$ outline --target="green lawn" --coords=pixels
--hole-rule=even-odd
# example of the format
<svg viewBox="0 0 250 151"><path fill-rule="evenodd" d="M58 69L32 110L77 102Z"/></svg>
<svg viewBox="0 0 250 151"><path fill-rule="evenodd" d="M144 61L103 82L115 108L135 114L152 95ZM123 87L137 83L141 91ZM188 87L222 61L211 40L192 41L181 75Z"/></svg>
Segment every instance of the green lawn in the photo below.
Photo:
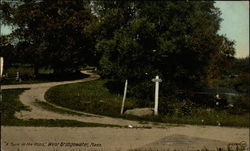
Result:
<svg viewBox="0 0 250 151"><path fill-rule="evenodd" d="M57 105L81 111L98 114L105 115L113 116L121 114L120 113L121 107L122 95L116 94L111 94L108 89L104 87L104 85L106 81L104 80L94 80L96 81L92 81L81 83L57 86L50 89L46 92L45 96L46 100ZM135 99L128 98L125 103L126 108L132 108L135 104Z"/></svg>
<svg viewBox="0 0 250 151"><path fill-rule="evenodd" d="M118 94L111 94L105 86L106 80L95 80L95 81L57 86L52 88L47 91L45 96L46 100L54 104L76 110L81 111L97 114L106 115L108 116L125 118L134 120L147 121L163 122L167 123L182 124L208 125L234 126L245 127L249 127L249 113L242 114L240 115L236 114L232 114L226 110L221 111L213 109L208 110L203 108L193 108L191 112L187 115L180 114L182 108L174 108L174 112L170 115L149 116L143 117L138 117L125 115L121 116L120 111L121 106L122 96ZM139 101L134 98L127 98L125 106L125 110L138 107L139 106L135 103Z"/></svg>
<svg viewBox="0 0 250 151"><path fill-rule="evenodd" d="M1 105L2 109L1 120L1 125L8 126L32 126L59 127L121 127L116 125L111 125L94 123L90 123L80 122L72 120L59 120L49 119L51 120L43 119L33 119L25 120L17 119L14 115L14 113L23 110L29 111L30 109L22 104L19 100L18 97L25 89L10 89L6 90L3 90L3 101Z"/></svg>

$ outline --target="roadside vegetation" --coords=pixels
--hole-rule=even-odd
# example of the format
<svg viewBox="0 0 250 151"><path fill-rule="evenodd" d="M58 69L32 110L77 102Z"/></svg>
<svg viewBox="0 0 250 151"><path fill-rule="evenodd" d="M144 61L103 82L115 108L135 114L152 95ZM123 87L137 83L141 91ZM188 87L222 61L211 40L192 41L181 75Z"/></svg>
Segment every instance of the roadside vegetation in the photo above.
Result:
<svg viewBox="0 0 250 151"><path fill-rule="evenodd" d="M55 74L52 69L46 68L41 68L39 69L37 74L34 73L34 70L32 65L28 64L13 64L5 69L3 77L1 82L2 82L3 85L10 84L24 84L37 83L50 82L61 81L74 80L86 78L88 76L78 72L69 73L61 74Z"/></svg>
<svg viewBox="0 0 250 151"><path fill-rule="evenodd" d="M50 89L46 92L45 96L46 100L54 104L72 109L74 110L103 115L125 118L133 120L148 121L182 124L206 125L229 126L249 127L249 115L248 111L244 110L239 110L235 108L227 108L223 109L219 108L212 108L203 107L199 105L187 101L185 102L167 98L161 98L159 102L168 102L165 104L160 104L160 116L149 116L139 117L128 115L120 115L121 103L122 99L122 95L118 94L112 93L106 88L107 80L100 79L102 80L98 80L81 83L72 84L57 86ZM144 100L133 98L127 98L125 106L125 110L140 107L142 101L149 105L146 107L153 107L153 100Z"/></svg>

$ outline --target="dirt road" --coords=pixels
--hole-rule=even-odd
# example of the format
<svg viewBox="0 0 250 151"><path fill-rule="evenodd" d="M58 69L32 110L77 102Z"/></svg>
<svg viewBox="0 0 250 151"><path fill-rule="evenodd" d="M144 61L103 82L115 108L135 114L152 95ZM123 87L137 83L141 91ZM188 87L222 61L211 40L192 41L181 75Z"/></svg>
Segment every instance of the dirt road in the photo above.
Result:
<svg viewBox="0 0 250 151"><path fill-rule="evenodd" d="M126 126L130 124L134 126L142 126L144 125L138 123L138 122L120 119L118 118L111 118L109 117L90 114L88 113L80 112L78 112L83 114L82 116L76 115L61 114L45 110L36 104L36 100L42 101L46 101L44 97L45 92L50 88L58 85L69 84L73 83L84 82L92 80L95 80L99 78L99 75L90 73L91 72L83 71L84 74L88 74L89 76L90 77L80 80L68 81L56 82L44 83L30 84L10 85L6 85L2 86L3 89L24 88L30 88L30 89L23 92L20 96L20 101L25 105L30 107L31 111L24 111L18 112L15 114L17 118L24 119L31 119L29 118L38 119L66 119L75 120L83 122L99 123L106 124L112 124L117 125ZM65 108L53 105L56 107L65 109Z"/></svg>
<svg viewBox="0 0 250 151"><path fill-rule="evenodd" d="M249 128L237 128L210 126L193 126L189 125L181 126L168 126L164 124L156 125L149 123L146 125L152 127L152 129L119 128L60 128L56 127L52 128L42 127L2 127L2 137L1 135L2 150L7 151L88 151L124 151L130 149L140 148L142 149L165 150L170 149L191 150L200 149L204 147L215 149L218 147L226 147L232 143L233 143L231 147L241 143L241 145L245 143L249 146ZM81 80L58 82L44 83L35 84L13 85L3 86L3 89L20 88L31 88L20 95L20 101L31 108L31 111L22 111L16 114L17 117L23 119L28 119L32 118L37 119L65 119L96 123L121 125L126 126L129 124L135 126L145 126L145 124L141 124L135 121L126 120L84 113L84 115L71 115L61 114L45 110L35 104L36 99L45 102L44 95L49 88L57 85L88 81L98 79L99 76L88 72L84 72L91 75L88 78Z"/></svg>
<svg viewBox="0 0 250 151"><path fill-rule="evenodd" d="M35 127L2 127L3 149L6 151L86 151L127 151L125 150L140 148L145 149L155 149L155 151L168 150L166 149L193 150L201 149L204 147L215 150L218 147L227 147L231 143L239 143L243 141L247 143L249 142L249 134L247 129L241 128L216 127L210 126L202 127L200 126L183 126L179 127L158 128L146 129L112 128L57 128ZM56 144L53 146L49 145L49 143ZM97 145L90 145L93 143Z"/></svg>

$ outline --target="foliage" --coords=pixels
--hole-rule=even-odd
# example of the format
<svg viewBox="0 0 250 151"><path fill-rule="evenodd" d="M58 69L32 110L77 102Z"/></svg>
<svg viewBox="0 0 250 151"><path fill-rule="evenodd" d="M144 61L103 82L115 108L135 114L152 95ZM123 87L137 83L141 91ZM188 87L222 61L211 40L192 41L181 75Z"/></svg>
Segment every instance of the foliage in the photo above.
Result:
<svg viewBox="0 0 250 151"><path fill-rule="evenodd" d="M213 87L219 86L222 87L227 87L236 90L236 92L239 94L233 98L233 102L232 102L235 107L234 112L240 113L245 112L247 111L245 110L249 110L250 88L249 60L249 57L245 57L247 58L235 58L231 59L231 64L227 67L225 67L225 70L221 77L213 79Z"/></svg>
<svg viewBox="0 0 250 151"><path fill-rule="evenodd" d="M248 57L242 58L234 58L232 61L232 63L229 69L230 73L230 74L234 75L232 74L244 73L248 73L250 72L249 61L249 55Z"/></svg>
<svg viewBox="0 0 250 151"><path fill-rule="evenodd" d="M47 82L60 81L73 80L82 79L87 77L88 76L79 72L70 73L58 74L53 73L53 70L44 68L40 68L39 70L39 74L35 76L34 77L34 73L33 66L29 64L13 64L10 66L5 68L4 73L4 75L1 82L3 83L1 84L21 84L36 83ZM17 79L17 71L19 74L19 79Z"/></svg>
<svg viewBox="0 0 250 151"><path fill-rule="evenodd" d="M41 67L49 67L53 68L55 72L59 73L64 72L70 72L75 71L85 64L91 62L92 54L90 50L93 44L90 37L86 33L85 28L93 17L91 14L90 9L86 8L86 3L79 0L76 1L60 0L55 1L46 0L42 1L25 1L14 7L10 8L9 14L4 18L16 27L12 34L13 39L17 39L18 43L16 45L15 50L21 57L23 62L33 64L36 71Z"/></svg>
<svg viewBox="0 0 250 151"><path fill-rule="evenodd" d="M250 73L241 73L235 80L233 83L234 88L240 93L241 93L240 95L234 98L234 102L233 103L236 107L237 108L244 110L245 110L249 111L250 107L250 84L249 86L250 82Z"/></svg>
<svg viewBox="0 0 250 151"><path fill-rule="evenodd" d="M10 37L8 36L4 36L0 35L0 56L3 57L4 57L5 67L6 67L10 66L10 62L12 62L12 63L17 61L18 60L18 56L15 52L14 50L13 52L14 47L10 42Z"/></svg>
<svg viewBox="0 0 250 151"><path fill-rule="evenodd" d="M108 26L113 29L112 35L102 35L96 46L97 50L103 53L100 62L100 74L104 77L110 78L114 81L119 81L123 82L126 78L130 83L130 90L129 94L141 98L147 98L146 94L151 93L152 82L149 81L157 74L162 78L164 82L161 87L161 95L165 96L174 93L178 90L188 90L201 87L204 80L207 76L220 70L212 66L215 62L219 69L227 63L229 59L234 53L233 42L228 40L225 36L216 34L219 29L220 17L220 13L218 9L214 7L213 2L188 2L190 3L181 2L160 1L155 2L149 1L133 2L129 1L122 4L124 5L117 5L108 9L103 13L98 14L100 19L99 24L104 24L109 15L113 15L115 19L119 15L113 10L119 10L119 12L125 12L129 8L133 9L129 19L121 17L123 25ZM141 88L149 90L145 94Z"/></svg>
<svg viewBox="0 0 250 151"><path fill-rule="evenodd" d="M223 69L220 69L221 75L219 76L209 77L211 78L209 82L210 85L208 86L213 87L219 86L223 87L227 87L235 89L238 89L235 87L239 87L237 85L246 83L244 84L248 85L249 79L248 75L250 70L249 69L249 57L245 57L247 58L232 58L229 60L230 62L228 65L223 67ZM218 68L220 67L220 63L217 67ZM240 91L239 91L240 93L242 92ZM246 88L245 90L247 90Z"/></svg>
<svg viewBox="0 0 250 151"><path fill-rule="evenodd" d="M249 112L250 110L250 100L249 96L245 95L240 95L236 97L235 97L233 101L233 104L236 110L235 112L242 113Z"/></svg>

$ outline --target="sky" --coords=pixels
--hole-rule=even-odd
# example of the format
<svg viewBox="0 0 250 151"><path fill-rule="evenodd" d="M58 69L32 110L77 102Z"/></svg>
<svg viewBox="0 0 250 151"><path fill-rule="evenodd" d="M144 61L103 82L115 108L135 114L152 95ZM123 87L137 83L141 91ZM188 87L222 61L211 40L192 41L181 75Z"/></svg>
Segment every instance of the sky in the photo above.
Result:
<svg viewBox="0 0 250 151"><path fill-rule="evenodd" d="M219 8L221 12L221 17L223 20L221 23L221 28L218 33L222 35L224 35L230 40L234 40L235 42L235 48L236 54L234 55L238 58L249 56L249 1L216 1L215 6ZM2 27L2 34L8 34L12 31L9 28L5 26L6 27Z"/></svg>
<svg viewBox="0 0 250 151"><path fill-rule="evenodd" d="M234 55L238 58L249 56L249 1L216 1L215 6L219 8L220 8L221 14L222 12L221 17L223 20L221 23L221 28L219 32L217 33L221 34L226 35L227 38L235 41L235 48L236 54Z"/></svg>

